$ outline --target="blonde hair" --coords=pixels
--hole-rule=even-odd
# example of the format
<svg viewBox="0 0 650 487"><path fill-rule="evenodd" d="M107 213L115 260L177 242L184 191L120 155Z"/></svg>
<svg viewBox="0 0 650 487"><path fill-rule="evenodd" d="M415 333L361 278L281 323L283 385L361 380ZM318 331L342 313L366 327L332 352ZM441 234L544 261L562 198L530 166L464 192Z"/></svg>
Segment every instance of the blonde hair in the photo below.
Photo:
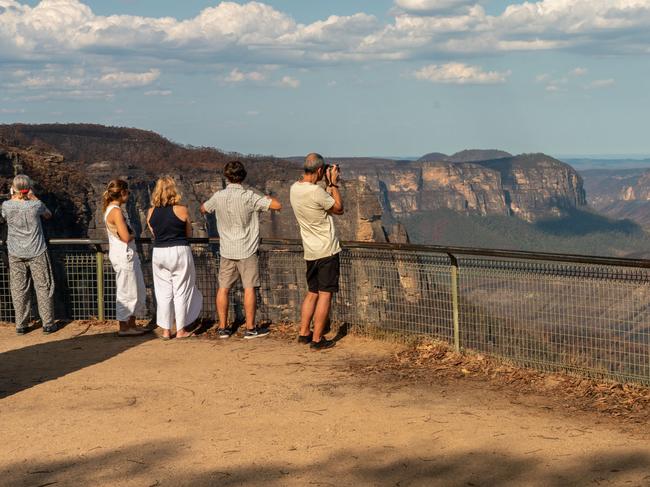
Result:
<svg viewBox="0 0 650 487"><path fill-rule="evenodd" d="M20 194L21 199L25 200L29 199L28 193L32 190L33 186L33 182L29 176L22 174L15 176L12 182L12 188L16 193Z"/></svg>
<svg viewBox="0 0 650 487"><path fill-rule="evenodd" d="M157 180L152 196L152 203L153 207L162 207L178 205L181 202L182 196L178 190L174 178L170 176L163 176Z"/></svg>
<svg viewBox="0 0 650 487"><path fill-rule="evenodd" d="M105 212L111 202L114 201L119 200L124 192L128 190L128 184L126 181L119 179L115 179L110 181L107 187L103 194L103 211Z"/></svg>

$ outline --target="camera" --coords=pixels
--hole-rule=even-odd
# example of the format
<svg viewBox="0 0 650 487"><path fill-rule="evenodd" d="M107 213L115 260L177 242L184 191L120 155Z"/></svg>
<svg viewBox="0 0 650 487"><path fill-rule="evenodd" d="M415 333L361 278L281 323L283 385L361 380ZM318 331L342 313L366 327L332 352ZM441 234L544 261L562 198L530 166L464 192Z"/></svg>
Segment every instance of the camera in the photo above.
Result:
<svg viewBox="0 0 650 487"><path fill-rule="evenodd" d="M334 167L338 170L339 170L339 178L340 176L340 168L339 164L325 164L324 167L324 177L327 184L328 185L332 184L331 183L329 176L330 172Z"/></svg>

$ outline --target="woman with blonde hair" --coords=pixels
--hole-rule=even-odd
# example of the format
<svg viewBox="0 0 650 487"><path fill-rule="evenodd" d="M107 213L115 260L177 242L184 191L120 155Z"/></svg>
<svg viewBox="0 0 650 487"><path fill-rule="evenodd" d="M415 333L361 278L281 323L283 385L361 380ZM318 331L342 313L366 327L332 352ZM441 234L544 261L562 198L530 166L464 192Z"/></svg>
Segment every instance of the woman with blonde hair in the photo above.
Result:
<svg viewBox="0 0 650 487"><path fill-rule="evenodd" d="M198 318L202 307L203 297L197 286L194 262L188 239L192 236L192 228L190 216L187 207L180 204L181 197L174 180L171 176L165 176L158 179L152 195L152 208L148 211L147 222L154 239L152 260L155 294L157 302L157 325L163 329L163 339L171 339L171 327L175 324L177 339L189 338L194 335L184 329Z"/></svg>
<svg viewBox="0 0 650 487"><path fill-rule="evenodd" d="M27 175L17 175L13 180L11 188L11 199L2 204L1 214L7 223L7 245L10 274L10 287L15 314L16 330L17 334L26 334L29 328L28 324L31 308L31 285L33 281L39 313L45 335L58 330L54 318L54 295L55 283L42 226L42 219L49 219L53 215L33 193L33 183Z"/></svg>
<svg viewBox="0 0 650 487"><path fill-rule="evenodd" d="M142 316L146 310L146 290L140 261L134 241L135 235L131 227L128 216L123 207L129 199L128 183L120 178L110 181L103 195L103 212L109 243L109 257L116 276L116 318L119 323L118 336L124 337L135 336L140 336L152 330L136 326L136 315Z"/></svg>

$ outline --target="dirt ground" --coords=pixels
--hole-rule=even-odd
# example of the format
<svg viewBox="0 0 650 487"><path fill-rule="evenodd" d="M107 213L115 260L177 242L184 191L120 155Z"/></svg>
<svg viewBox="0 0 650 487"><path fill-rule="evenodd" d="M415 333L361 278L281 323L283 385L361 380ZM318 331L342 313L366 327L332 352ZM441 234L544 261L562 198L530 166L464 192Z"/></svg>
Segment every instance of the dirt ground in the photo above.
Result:
<svg viewBox="0 0 650 487"><path fill-rule="evenodd" d="M400 346L347 336L333 350L315 353L280 334L247 342L236 336L228 340L163 341L153 336L131 339L117 338L113 328L73 323L54 335L45 336L38 330L19 338L9 326L0 326L0 486L224 486L247 485L284 486L487 486L650 485L650 428L647 422L629 422L596 412L571 411L549 398L526 394L478 380L401 381L394 371L386 375L359 372L399 351Z"/></svg>

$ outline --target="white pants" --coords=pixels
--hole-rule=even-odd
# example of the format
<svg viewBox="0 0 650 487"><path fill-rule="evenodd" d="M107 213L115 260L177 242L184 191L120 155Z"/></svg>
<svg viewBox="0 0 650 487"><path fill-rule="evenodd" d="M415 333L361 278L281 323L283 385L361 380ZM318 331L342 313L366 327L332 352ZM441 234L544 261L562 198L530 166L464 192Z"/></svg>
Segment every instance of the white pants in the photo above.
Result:
<svg viewBox="0 0 650 487"><path fill-rule="evenodd" d="M177 331L182 329L189 325L197 319L202 309L203 297L196 284L195 268L190 246L176 246L165 248L154 248L152 258L153 273L155 294L157 302L157 324L162 328L170 330L175 321Z"/></svg>
<svg viewBox="0 0 650 487"><path fill-rule="evenodd" d="M113 245L109 251L109 258L116 275L116 319L119 321L127 321L133 316L144 316L146 309L146 289L139 256L133 247L122 244L122 246Z"/></svg>

